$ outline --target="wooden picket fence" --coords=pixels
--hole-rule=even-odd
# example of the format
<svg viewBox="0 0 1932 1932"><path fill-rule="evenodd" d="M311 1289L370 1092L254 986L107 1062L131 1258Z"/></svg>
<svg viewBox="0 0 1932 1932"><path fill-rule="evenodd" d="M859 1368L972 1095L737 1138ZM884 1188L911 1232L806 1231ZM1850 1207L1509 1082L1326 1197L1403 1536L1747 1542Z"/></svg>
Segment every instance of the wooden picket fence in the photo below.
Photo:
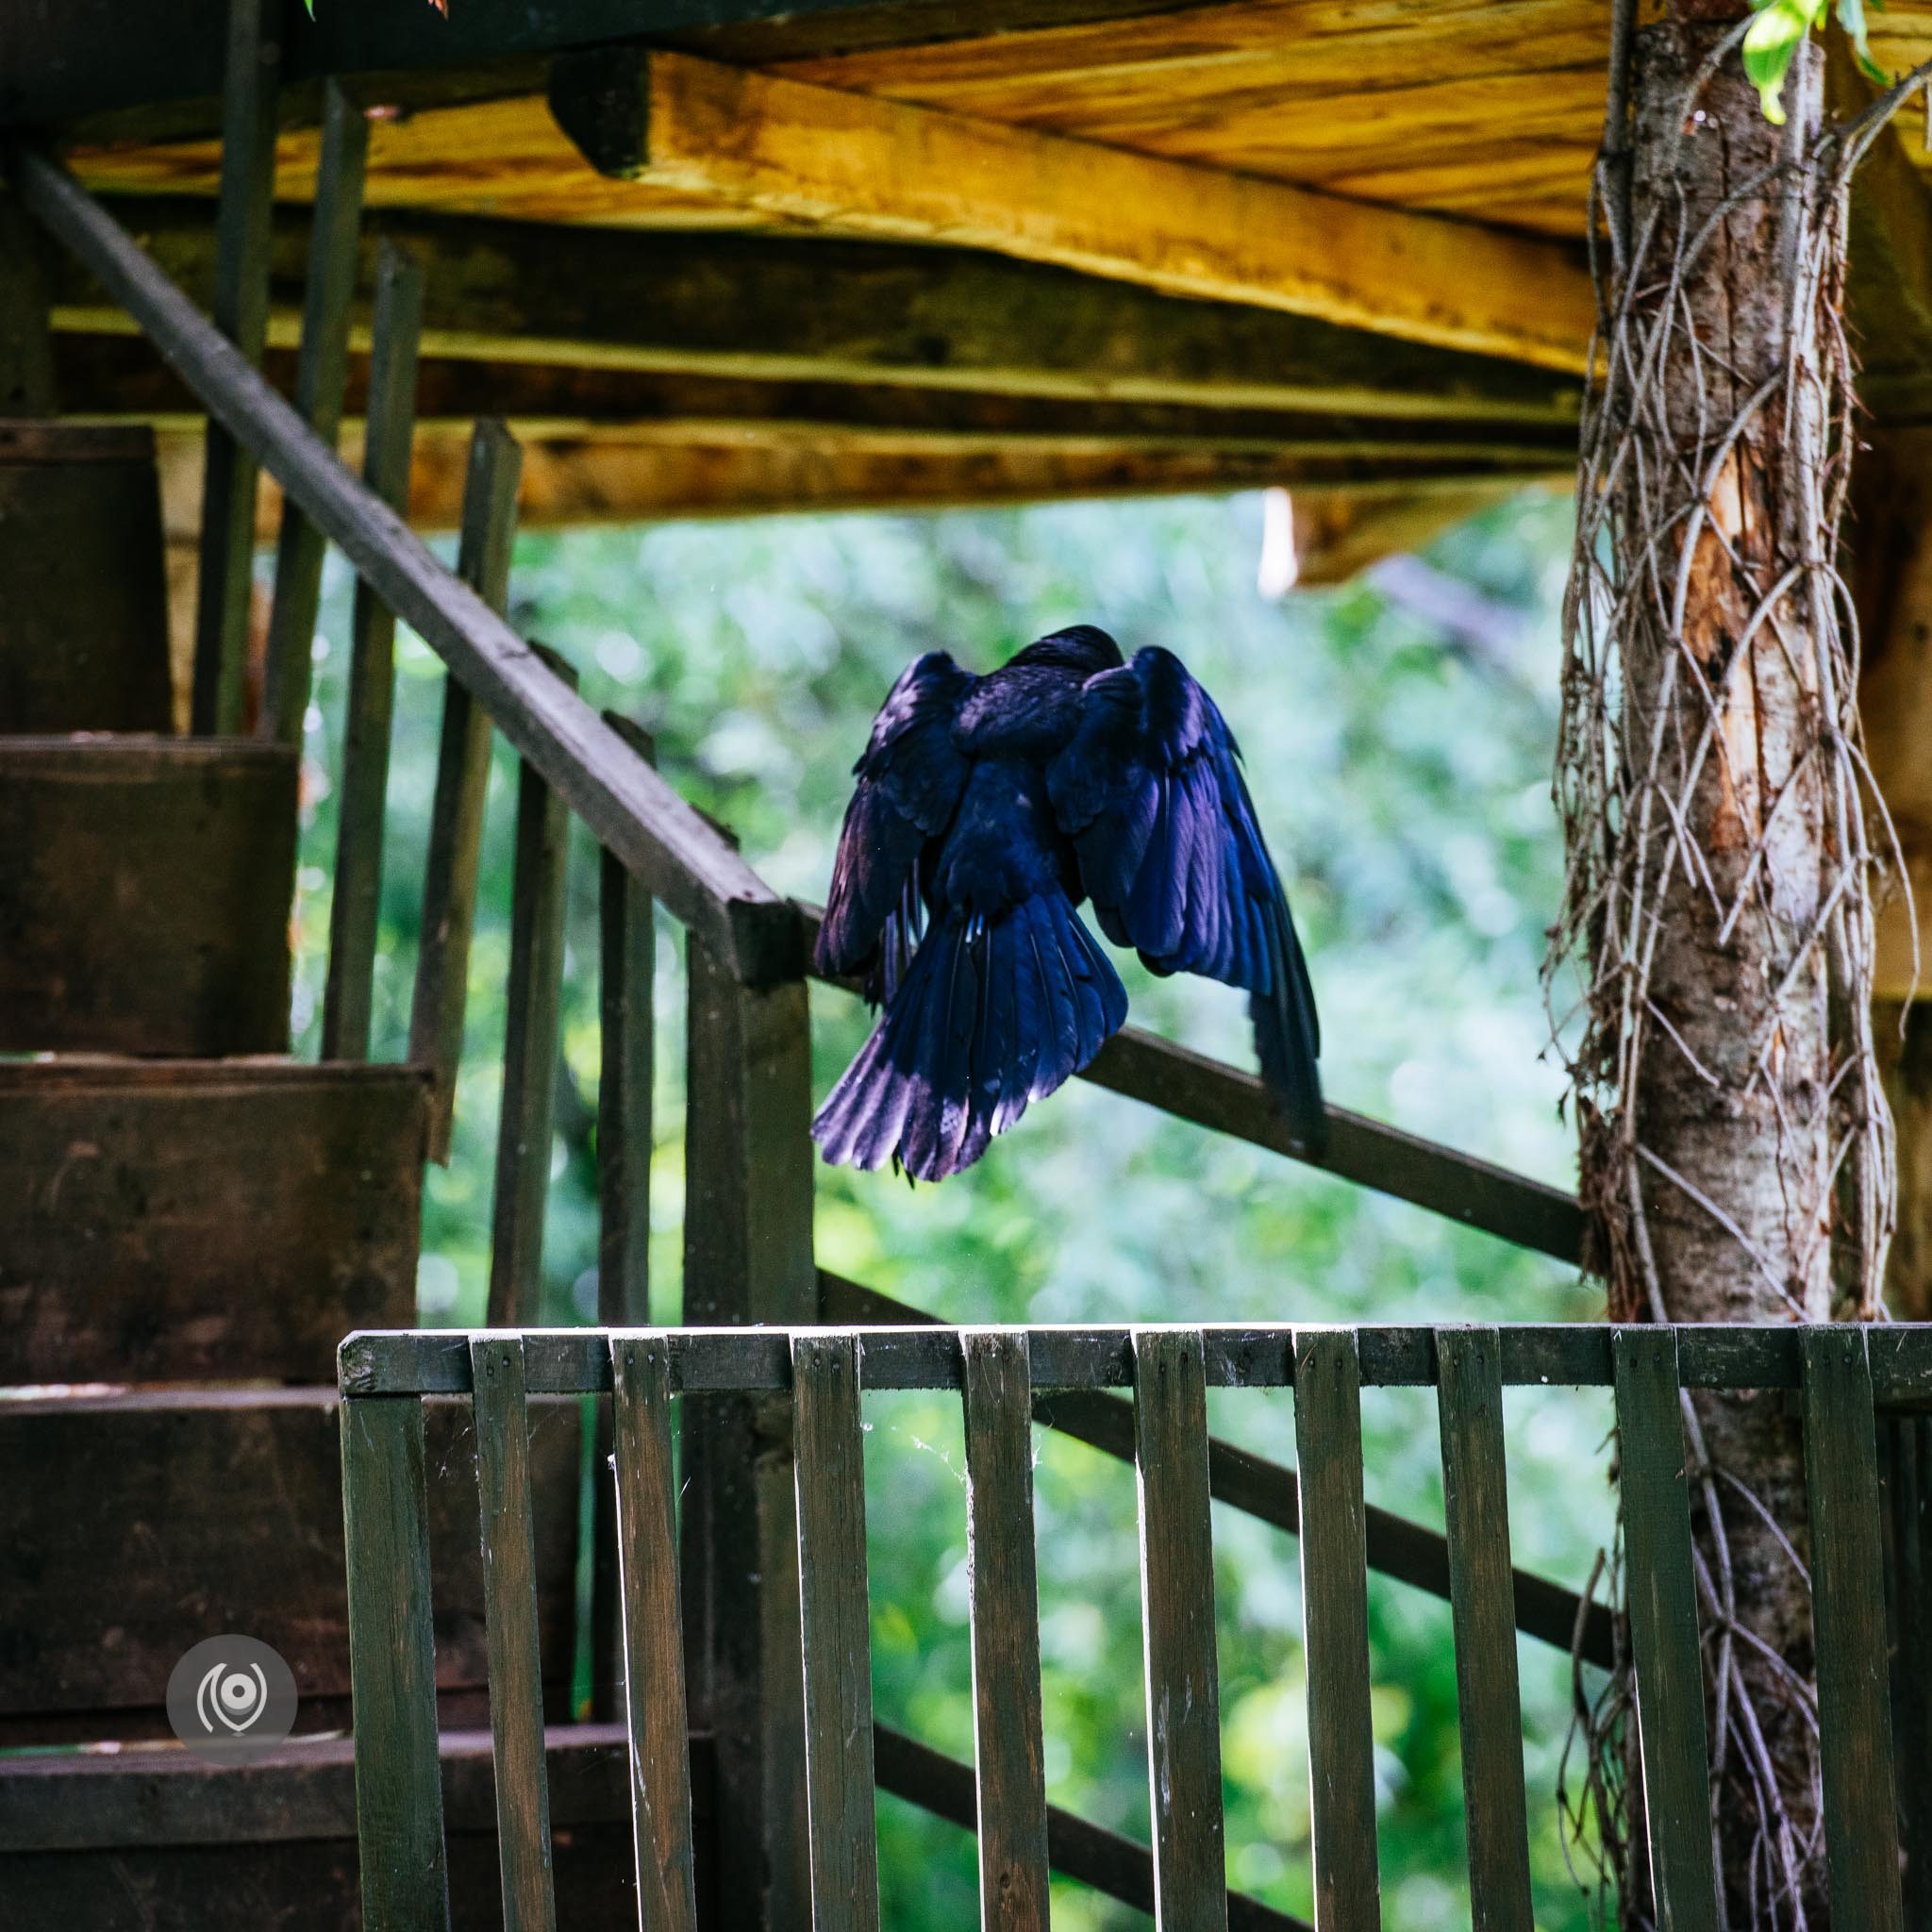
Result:
<svg viewBox="0 0 1932 1932"><path fill-rule="evenodd" d="M1707 1749L1682 1391L1731 1388L1790 1390L1801 1407L1810 1512L1827 1857L1836 1924L1885 1932L1903 1927L1877 1412L1932 1396L1932 1327L924 1327L358 1334L340 1353L358 1805L367 1932L418 1932L448 1925L427 1552L424 1399L466 1396L475 1406L505 1923L509 1932L553 1926L525 1405L531 1394L608 1394L612 1405L623 1638L639 1893L645 1932L691 1932L697 1923L673 1433L681 1408L722 1396L790 1395L793 1421L799 1648L813 1926L864 1932L879 1924L861 1407L866 1391L958 1390L964 1407L982 1923L1043 1925L1051 1856L1044 1784L1030 1436L1036 1393L1131 1391L1139 1508L1155 1909L1163 1927L1293 1924L1245 1900L1232 1919L1224 1874L1207 1390L1291 1390L1298 1470L1316 1920L1323 1932L1379 1928L1360 1388L1433 1385L1438 1392L1474 1923L1503 1932L1532 1928L1503 1428L1503 1391L1513 1386L1609 1386L1615 1393L1626 1537L1628 1643L1636 1681L1649 1851L1660 1922L1683 1932L1720 1925L1707 1793ZM1900 1616L1923 1616L1916 1492L1891 1526ZM1907 1839L1923 1831L1922 1766L1907 1778Z"/></svg>

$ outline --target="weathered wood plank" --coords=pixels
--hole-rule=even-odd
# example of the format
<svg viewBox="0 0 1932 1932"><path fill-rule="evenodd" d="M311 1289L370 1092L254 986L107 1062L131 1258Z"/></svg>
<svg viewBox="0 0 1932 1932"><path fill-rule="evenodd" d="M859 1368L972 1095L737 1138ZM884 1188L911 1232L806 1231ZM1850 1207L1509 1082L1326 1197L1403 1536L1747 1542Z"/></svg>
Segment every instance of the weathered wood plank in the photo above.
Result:
<svg viewBox="0 0 1932 1932"><path fill-rule="evenodd" d="M331 904L328 970L324 1001L322 1050L325 1058L365 1059L369 1051L394 691L394 615L359 578L354 599L338 815L337 857ZM401 251L385 246L377 267L375 331L364 452L364 479L379 499L399 511L407 508L424 277L420 266Z"/></svg>
<svg viewBox="0 0 1932 1932"><path fill-rule="evenodd" d="M1349 1330L1296 1330L1294 1341L1294 1410L1302 1506L1301 1569L1312 1808L1312 1847L1317 1920L1324 1932L1375 1932L1381 1924L1375 1818L1358 1359L1357 1338Z"/></svg>
<svg viewBox="0 0 1932 1932"><path fill-rule="evenodd" d="M983 1932L1044 1932L1049 1918L1049 1881L1032 1468L1032 1399L1025 1334L1008 1330L960 1330L964 1417L981 1925Z"/></svg>
<svg viewBox="0 0 1932 1932"><path fill-rule="evenodd" d="M0 184L0 419L53 417L57 394L50 337L50 291L42 239L11 195Z"/></svg>
<svg viewBox="0 0 1932 1932"><path fill-rule="evenodd" d="M749 985L786 980L803 969L791 909L575 694L558 685L519 638L472 591L450 576L398 519L355 480L289 407L54 161L29 151L15 163L18 192L31 212L60 238L130 312L235 434L243 439L396 613L449 661L522 753L535 760L600 840L685 923L719 949Z"/></svg>
<svg viewBox="0 0 1932 1932"><path fill-rule="evenodd" d="M866 384L1232 410L1320 411L1574 427L1580 405L1577 382L1500 358L1464 355L1246 305L1195 301L985 252L776 236L629 232L385 208L381 232L425 264L425 343L429 356L587 371L648 372L763 382ZM163 271L199 303L211 294L213 264L206 201L173 193L108 197L107 206ZM271 274L271 344L293 342L311 223L303 209L278 210ZM121 312L69 257L53 265L56 331L125 328ZM367 342L371 309L365 295L352 305L352 341ZM377 239L365 234L359 275L373 288Z"/></svg>
<svg viewBox="0 0 1932 1932"><path fill-rule="evenodd" d="M697 1394L681 1399L683 1593L687 1615L687 1676L691 1723L715 1738L720 1904L725 1924L787 1931L808 1921L809 1862L804 1789L804 1705L800 1678L797 1532L790 1405L744 1394ZM811 1252L810 1055L805 986L798 980L758 991L740 986L696 933L688 933L686 1186L682 1320L689 1324L799 1324L812 1320L816 1291ZM788 1388L790 1364L779 1337L775 1391Z"/></svg>
<svg viewBox="0 0 1932 1932"><path fill-rule="evenodd" d="M1140 1508L1141 1576L1157 1924L1199 1932L1227 1924L1211 1533L1208 1499L1205 1369L1199 1330L1136 1329L1134 1333L1136 1450Z"/></svg>
<svg viewBox="0 0 1932 1932"><path fill-rule="evenodd" d="M393 1397L341 1403L342 1507L348 1567L348 1617L363 1917L366 1932L432 1932L450 1924L439 1756L423 1403Z"/></svg>
<svg viewBox="0 0 1932 1932"><path fill-rule="evenodd" d="M600 171L784 215L908 240L947 240L1149 285L1166 292L1256 303L1448 347L1504 354L1574 375L1583 369L1595 321L1595 303L1581 258L1560 244L1335 198L1293 187L660 52L603 56L588 97L574 87L569 67L553 85L552 108ZM637 90L628 118L610 108L626 81Z"/></svg>
<svg viewBox="0 0 1932 1932"><path fill-rule="evenodd" d="M1825 1843L1833 1921L1883 1932L1903 1932L1875 1431L1866 1331L1858 1324L1808 1329L1805 1335L1804 1437L1811 1536L1811 1573Z"/></svg>
<svg viewBox="0 0 1932 1932"><path fill-rule="evenodd" d="M91 1712L111 1736L126 1711L157 1708L175 1660L210 1629L248 1629L288 1659L306 1709L349 1689L337 1398L328 1390L178 1391L0 1403L0 1467L35 1470L35 1482L0 1489L0 1546L8 1551L8 1624L17 1638L0 1657L0 1714L11 1719L8 1742L72 1733L71 1715ZM439 1681L446 1693L486 1682L485 1610L468 1405L432 1403L426 1419L432 1469L428 1528L434 1559ZM575 1401L536 1403L531 1435L544 1677L559 1707L569 1693L581 1436ZM131 1552L111 1592L101 1591L102 1550Z"/></svg>
<svg viewBox="0 0 1932 1932"><path fill-rule="evenodd" d="M796 1496L811 1882L811 1923L816 1932L876 1932L879 1922L859 1346L851 1336L795 1334L791 1341L794 1379Z"/></svg>
<svg viewBox="0 0 1932 1932"><path fill-rule="evenodd" d="M602 853L599 887L601 1069L598 1091L599 1239L599 1319L607 1326L640 1326L649 1323L650 1176L654 1126L656 924L652 899L612 855ZM605 719L648 761L655 761L655 747L649 734L613 712Z"/></svg>
<svg viewBox="0 0 1932 1932"><path fill-rule="evenodd" d="M1894 1649L1901 1833L1907 1921L1915 1930L1932 1922L1932 1779L1923 1774L1932 1749L1932 1579L1926 1572L1926 1485L1931 1476L1932 1424L1921 1417L1890 1419L1890 1490L1895 1613Z"/></svg>
<svg viewBox="0 0 1932 1932"><path fill-rule="evenodd" d="M453 1130L455 1085L462 1051L469 951L472 938L490 760L491 713L453 670L447 676L425 888L411 1022L410 1058L432 1071L434 1089L430 1158L447 1164ZM500 422L478 422L472 438L458 575L495 613L506 607L520 458L518 445Z"/></svg>
<svg viewBox="0 0 1932 1932"><path fill-rule="evenodd" d="M320 439L333 445L340 428L347 373L351 298L355 283L369 124L360 107L338 82L325 85L321 159L313 218L294 405ZM312 649L325 541L294 503L283 500L264 671L263 734L300 747L311 681Z"/></svg>
<svg viewBox="0 0 1932 1932"><path fill-rule="evenodd" d="M1511 1599L1511 1574L1499 1341L1494 1329L1439 1329L1440 1420L1474 1925L1476 1932L1533 1932L1520 1696Z"/></svg>
<svg viewBox="0 0 1932 1932"><path fill-rule="evenodd" d="M697 1932L682 1622L678 1595L675 1490L671 1437L672 1391L669 1350L660 1339L611 1338L615 1455L615 1544L619 1557L623 1607L622 1623L637 1881L641 1932Z"/></svg>
<svg viewBox="0 0 1932 1932"><path fill-rule="evenodd" d="M221 196L212 323L249 365L258 365L266 339L270 223L272 213L283 8L277 0L227 0ZM235 734L243 726L258 461L224 423L209 417L200 539L192 721L196 735Z"/></svg>
<svg viewBox="0 0 1932 1932"><path fill-rule="evenodd" d="M0 1051L81 1051L209 1057L283 1052L287 1049L290 965L288 918L294 867L296 764L288 748L243 741L19 738L0 743Z"/></svg>
<svg viewBox="0 0 1932 1932"><path fill-rule="evenodd" d="M481 1553L484 1575L490 1693L505 1932L554 1932L556 1924L548 1790L544 1757L542 1661L538 1624L539 1599L523 1347L520 1338L478 1335L471 1338Z"/></svg>
<svg viewBox="0 0 1932 1932"><path fill-rule="evenodd" d="M351 1327L408 1325L414 1317L425 1088L410 1069L174 1062L0 1065L0 1385L252 1378L318 1382L329 1376L337 1341Z"/></svg>
<svg viewBox="0 0 1932 1932"><path fill-rule="evenodd" d="M173 728L163 549L153 437L147 431L0 423L0 733L165 732Z"/></svg>
<svg viewBox="0 0 1932 1932"><path fill-rule="evenodd" d="M1709 1815L1707 1746L1690 1507L1690 1476L1682 1420L1677 1334L1671 1327L1616 1327L1611 1335L1626 1547L1627 1602L1634 1660L1651 1874L1663 1932L1716 1932L1719 1917Z"/></svg>
<svg viewBox="0 0 1932 1932"><path fill-rule="evenodd" d="M199 13L176 22L129 23L108 0L77 0L66 10L22 21L22 81L9 91L0 124L33 126L108 109L167 102L203 105L220 91L220 32ZM392 84L408 75L447 74L450 86L461 86L471 69L575 46L593 47L639 31L635 0L577 0L570 8L532 9L525 0L475 0L466 12L425 22L408 11L340 17L325 9L291 39L291 77L308 81L331 74L384 73ZM886 44L967 30L992 31L1056 21L1158 9L1165 0L977 0L969 15L954 5L859 5L844 0L660 0L648 23L656 32L713 35L732 29L752 33L755 55ZM186 125L211 128L213 118L192 108ZM814 15L825 19L822 36L810 28Z"/></svg>
<svg viewBox="0 0 1932 1932"><path fill-rule="evenodd" d="M560 1008L564 953L569 821L565 804L526 759L520 766L511 906L511 945L506 1000L506 1036L492 1217L489 1319L493 1326L533 1324L540 1317L542 1289L541 1256L550 1175L554 1102L560 1061ZM577 674L563 659L547 651L542 655L559 679L575 690Z"/></svg>
<svg viewBox="0 0 1932 1932"><path fill-rule="evenodd" d="M653 901L612 854L599 854L599 975L600 1074L596 1102L599 1212L597 1319L607 1327L640 1327L650 1322L650 1183L653 1144L656 931ZM600 1482L595 1494L592 1621L593 1713L610 1715L621 1704L625 1676L613 1490ZM648 760L655 754L650 735L612 711L604 716ZM599 1405L599 1427L608 1435L610 1418ZM600 1441L600 1467L608 1455L608 1443Z"/></svg>

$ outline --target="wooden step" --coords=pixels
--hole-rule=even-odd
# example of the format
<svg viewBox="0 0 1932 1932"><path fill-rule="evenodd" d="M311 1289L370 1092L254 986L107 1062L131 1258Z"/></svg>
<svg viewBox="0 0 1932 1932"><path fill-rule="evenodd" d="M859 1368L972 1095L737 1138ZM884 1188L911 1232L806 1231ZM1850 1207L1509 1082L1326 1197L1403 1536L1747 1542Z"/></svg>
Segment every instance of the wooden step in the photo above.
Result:
<svg viewBox="0 0 1932 1932"><path fill-rule="evenodd" d="M142 1061L74 1059L0 1064L0 1384L264 1380L318 1384L333 1377L336 1344L351 1328L413 1325L428 1076L406 1067L259 1061Z"/></svg>
<svg viewBox="0 0 1932 1932"><path fill-rule="evenodd" d="M86 1932L346 1932L359 1924L352 1749L347 1738L299 1740L257 1767L213 1770L170 1745L105 1755L75 1753L0 1761L0 1857L12 1924L86 1928ZM561 1925L635 1924L637 1910L624 1728L616 1724L553 1726L545 1738L558 1921ZM490 1732L444 1731L441 1750L453 1924L464 1928L501 1925ZM701 1900L708 1897L711 1804L708 1740L695 1739L692 1758Z"/></svg>
<svg viewBox="0 0 1932 1932"><path fill-rule="evenodd" d="M287 1050L290 974L289 926L296 832L297 758L291 748L241 741L45 737L0 740L0 1051L86 1051L210 1058Z"/></svg>
<svg viewBox="0 0 1932 1932"><path fill-rule="evenodd" d="M0 734L169 731L172 722L163 537L152 429L86 427L54 422L0 421Z"/></svg>
<svg viewBox="0 0 1932 1932"><path fill-rule="evenodd" d="M170 1671L194 1641L226 1631L256 1636L289 1661L303 1703L296 1728L340 1727L347 1721L346 1596L336 1393L332 1388L274 1391L195 1391L50 1396L0 1402L0 1552L6 1552L0 1654L0 1745L157 1734ZM483 1583L470 1404L435 1401L428 1406L429 1513L439 1686L454 1692L486 1683ZM581 1435L578 1401L559 1398L531 1402L530 1451L545 1700L558 1716L566 1710L574 1638Z"/></svg>

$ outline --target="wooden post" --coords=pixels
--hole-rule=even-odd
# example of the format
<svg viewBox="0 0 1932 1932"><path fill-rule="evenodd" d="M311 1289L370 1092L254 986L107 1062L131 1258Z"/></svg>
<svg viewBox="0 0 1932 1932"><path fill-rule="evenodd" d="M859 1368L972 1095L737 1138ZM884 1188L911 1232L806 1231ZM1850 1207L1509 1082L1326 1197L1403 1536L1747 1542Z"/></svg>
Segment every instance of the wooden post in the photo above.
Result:
<svg viewBox="0 0 1932 1932"><path fill-rule="evenodd" d="M691 1723L714 1738L719 1922L733 1932L797 1927L809 1923L800 1635L790 1398L687 1395L680 1404L685 1492L681 1529ZM815 1320L808 1024L803 980L755 990L737 984L692 935L688 947L690 992L683 1320L687 1324L803 1324Z"/></svg>
<svg viewBox="0 0 1932 1932"><path fill-rule="evenodd" d="M429 1158L446 1165L451 1147L456 1080L461 1055L468 965L489 775L491 727L489 715L453 673L447 675L411 1021L410 1059L431 1070L434 1081L429 1129ZM474 431L465 492L458 574L499 613L506 606L522 452L506 425L485 420Z"/></svg>
<svg viewBox="0 0 1932 1932"><path fill-rule="evenodd" d="M392 717L394 615L364 580L358 579L352 612L351 654L338 813L338 839L321 1055L325 1060L368 1058ZM377 267L364 461L364 478L384 502L402 512L408 500L424 277L413 258L385 242Z"/></svg>
<svg viewBox="0 0 1932 1932"><path fill-rule="evenodd" d="M541 1317L542 1240L550 1174L552 1130L558 1062L569 815L564 802L526 759L519 775L502 1093L495 1174L488 1319L491 1327L534 1325ZM564 659L548 650L541 653L556 674L575 690L577 675Z"/></svg>
<svg viewBox="0 0 1932 1932"><path fill-rule="evenodd" d="M320 438L333 445L339 433L347 372L350 308L356 280L368 136L365 114L338 81L325 86L323 128L294 405ZM274 598L268 637L261 724L262 735L300 746L311 681L312 641L326 540L292 499L285 498L278 539Z"/></svg>
<svg viewBox="0 0 1932 1932"><path fill-rule="evenodd" d="M218 248L213 320L251 366L259 367L265 343L282 10L280 0L231 0L224 102ZM234 733L242 725L255 534L257 460L211 416L207 430L192 721L196 735Z"/></svg>
<svg viewBox="0 0 1932 1932"><path fill-rule="evenodd" d="M649 1324L650 1171L653 1143L656 926L652 896L613 854L600 854L600 1001L601 1063L597 1106L600 1224L598 1272L598 1321L608 1329ZM615 1491L600 1475L594 1494L591 1714L610 1722L624 1715L625 1671L619 1605L620 1587ZM655 744L648 732L616 712L606 712L607 721L647 762L655 764ZM612 1429L611 1410L599 1404L597 1469L609 1468Z"/></svg>
<svg viewBox="0 0 1932 1932"><path fill-rule="evenodd" d="M56 395L48 317L48 290L38 230L0 181L0 417L29 417L54 414Z"/></svg>

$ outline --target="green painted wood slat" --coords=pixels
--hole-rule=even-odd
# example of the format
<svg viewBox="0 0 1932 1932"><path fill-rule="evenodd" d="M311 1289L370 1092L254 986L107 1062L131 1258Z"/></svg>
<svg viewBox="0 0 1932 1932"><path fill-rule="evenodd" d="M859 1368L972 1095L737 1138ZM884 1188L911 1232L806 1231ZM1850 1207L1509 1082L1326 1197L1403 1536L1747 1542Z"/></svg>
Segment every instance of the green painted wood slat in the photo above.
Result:
<svg viewBox="0 0 1932 1932"><path fill-rule="evenodd" d="M1157 1926L1163 1932L1214 1932L1227 1923L1214 1593L1203 1343L1199 1330L1137 1328L1133 1333L1141 1600Z"/></svg>
<svg viewBox="0 0 1932 1932"><path fill-rule="evenodd" d="M471 1337L480 1529L484 1574L489 1681L505 1932L555 1932L556 1915L543 1725L541 1661L537 1619L538 1599L524 1356L521 1337L478 1334Z"/></svg>
<svg viewBox="0 0 1932 1932"><path fill-rule="evenodd" d="M1864 1932L1903 1932L1874 1411L1865 1327L1850 1324L1807 1330L1805 1335L1804 1440L1811 1533L1811 1569L1825 1842L1833 1920Z"/></svg>
<svg viewBox="0 0 1932 1932"><path fill-rule="evenodd" d="M539 1318L541 1293L541 1249L550 1176L554 1105L560 1060L560 1012L569 833L568 808L527 759L519 769L502 1089L493 1197L488 1319L491 1326L533 1325ZM560 680L575 690L578 679L573 667L555 653L535 645Z"/></svg>
<svg viewBox="0 0 1932 1932"><path fill-rule="evenodd" d="M1492 1327L1438 1331L1440 1419L1474 1932L1533 1932L1520 1696L1514 1624L1499 1338Z"/></svg>
<svg viewBox="0 0 1932 1932"><path fill-rule="evenodd" d="M1294 1333L1294 1413L1302 1518L1300 1558L1303 1595L1316 1924L1322 1932L1375 1932L1381 1922L1376 1839L1366 1591L1366 1536L1359 1398L1360 1372L1356 1335L1345 1329L1297 1329Z"/></svg>
<svg viewBox="0 0 1932 1932"><path fill-rule="evenodd" d="M424 1413L420 1397L344 1399L340 1407L357 1810L364 1932L448 1932L450 1917L439 1749L428 1544Z"/></svg>
<svg viewBox="0 0 1932 1932"><path fill-rule="evenodd" d="M358 579L354 597L327 974L324 1003L322 1056L325 1059L368 1059L394 691L394 616L366 582ZM378 259L373 323L363 478L382 500L400 513L407 511L425 276L415 259L385 242Z"/></svg>
<svg viewBox="0 0 1932 1932"><path fill-rule="evenodd" d="M1709 1806L1707 1740L1690 1502L1690 1477L1683 1425L1677 1334L1672 1327L1617 1326L1611 1336L1625 1540L1628 1613L1636 1679L1640 1742L1652 1879L1661 1932L1715 1932L1720 1923Z"/></svg>
<svg viewBox="0 0 1932 1932"><path fill-rule="evenodd" d="M877 1932L879 1916L859 1344L852 1335L832 1333L792 1335L798 1562L806 1724L806 1777L810 1856L811 1923L815 1932Z"/></svg>
<svg viewBox="0 0 1932 1932"><path fill-rule="evenodd" d="M671 1353L661 1338L612 1337L615 1533L623 1607L622 1630L641 1932L696 1932L692 1818L671 1428Z"/></svg>
<svg viewBox="0 0 1932 1932"><path fill-rule="evenodd" d="M410 1061L430 1070L434 1081L429 1127L429 1158L447 1165L451 1142L456 1074L461 1057L468 962L474 919L490 760L491 718L454 674L447 675L425 874L409 1048ZM500 613L506 605L522 450L504 424L485 420L474 430L464 493L458 574L491 609Z"/></svg>
<svg viewBox="0 0 1932 1932"><path fill-rule="evenodd" d="M599 925L600 1068L596 1129L599 1207L598 1319L606 1327L639 1328L650 1324L650 1181L653 1137L656 929L654 901L612 853L600 851ZM599 1482L595 1496L592 1598L592 1709L606 1720L618 1714L624 1673L612 1489ZM608 711L604 717L649 763L655 750L648 733ZM600 1468L609 1455L608 1410L598 1410Z"/></svg>
<svg viewBox="0 0 1932 1932"><path fill-rule="evenodd" d="M1894 1567L1897 1747L1907 1923L1913 1932L1932 1932L1932 1596L1926 1566L1927 1478L1932 1478L1932 1422L1915 1416L1890 1419L1891 1536Z"/></svg>
<svg viewBox="0 0 1932 1932"><path fill-rule="evenodd" d="M338 80L325 84L321 140L294 400L296 408L319 437L333 446L338 440L347 375L351 305L357 277L369 125L363 110ZM285 496L279 528L265 664L261 734L300 748L311 687L312 647L326 541L293 500Z"/></svg>
<svg viewBox="0 0 1932 1932"><path fill-rule="evenodd" d="M265 346L269 308L269 272L283 15L280 0L229 0L224 84L216 276L212 321L251 369L259 369ZM191 724L195 736L236 735L243 721L258 467L256 457L211 413L206 436Z"/></svg>
<svg viewBox="0 0 1932 1932"><path fill-rule="evenodd" d="M601 1067L598 1095L599 1211L599 1320L608 1326L641 1326L649 1324L649 1196L653 1129L656 933L654 900L612 853L599 855ZM605 712L605 719L647 764L656 765L656 743L649 733L617 712Z"/></svg>
<svg viewBox="0 0 1932 1932"><path fill-rule="evenodd" d="M1049 1880L1032 1462L1032 1418L1027 1341L1023 1332L981 1329L960 1331L967 1494L972 1672L974 1715L981 1932L1042 1932L1049 1922Z"/></svg>

